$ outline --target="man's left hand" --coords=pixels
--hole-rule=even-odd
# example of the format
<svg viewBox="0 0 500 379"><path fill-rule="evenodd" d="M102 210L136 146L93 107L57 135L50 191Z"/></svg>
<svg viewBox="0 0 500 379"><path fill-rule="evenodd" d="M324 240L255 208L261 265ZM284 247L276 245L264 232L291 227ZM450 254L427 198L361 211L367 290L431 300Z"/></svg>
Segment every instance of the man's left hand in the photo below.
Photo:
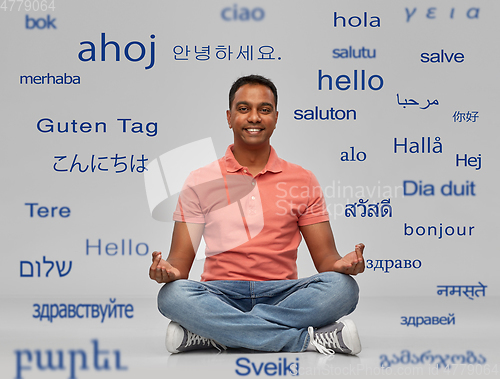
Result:
<svg viewBox="0 0 500 379"><path fill-rule="evenodd" d="M366 246L362 243L355 245L355 251L350 252L340 259L334 263L333 271L351 275L356 275L363 272L365 268L365 264L363 256L363 251Z"/></svg>

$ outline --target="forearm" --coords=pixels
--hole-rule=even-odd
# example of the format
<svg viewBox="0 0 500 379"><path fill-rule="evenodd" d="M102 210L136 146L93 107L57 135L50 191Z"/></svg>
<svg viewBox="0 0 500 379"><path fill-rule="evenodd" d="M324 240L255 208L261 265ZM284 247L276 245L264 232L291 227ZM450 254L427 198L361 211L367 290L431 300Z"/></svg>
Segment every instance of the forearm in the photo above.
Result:
<svg viewBox="0 0 500 379"><path fill-rule="evenodd" d="M315 261L316 268L319 273L331 271L337 271L335 263L341 259L342 258L338 253L336 250L333 252L331 252L325 256L324 257L321 261L320 261L316 263Z"/></svg>
<svg viewBox="0 0 500 379"><path fill-rule="evenodd" d="M178 269L180 273L180 277L177 279L188 279L193 260L192 260L187 261L186 259L171 257L170 255L166 260L169 264Z"/></svg>
<svg viewBox="0 0 500 379"><path fill-rule="evenodd" d="M166 260L168 263L180 271L180 275L179 279L187 279L193 263L202 235L204 228L204 224L191 224L176 222L174 226L174 229L172 237L172 242L169 254Z"/></svg>

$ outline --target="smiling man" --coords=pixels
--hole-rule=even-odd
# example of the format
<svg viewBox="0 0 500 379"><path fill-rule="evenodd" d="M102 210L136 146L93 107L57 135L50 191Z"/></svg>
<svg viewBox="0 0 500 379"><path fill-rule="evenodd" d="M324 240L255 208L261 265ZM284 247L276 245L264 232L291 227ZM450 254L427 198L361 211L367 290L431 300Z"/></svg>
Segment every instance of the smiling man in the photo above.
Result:
<svg viewBox="0 0 500 379"><path fill-rule="evenodd" d="M364 271L363 244L357 244L354 250L342 257L337 252L322 191L314 175L308 170L279 158L269 142L278 121L276 86L269 80L257 74L236 79L230 91L227 122L234 135L234 144L229 146L223 158L190 174L183 188L174 217L175 223L169 257L164 261L161 252L154 252L149 274L151 279L164 284L158 295L158 306L161 313L172 321L167 328L166 345L168 351L174 353L206 348L245 348L262 351L277 352L317 351L326 354L342 353L357 354L362 350L355 324L351 320L339 319L355 310L358 299L358 287L352 276ZM298 247L303 236L318 274L298 280L296 263ZM207 244L205 265L200 283L187 279L202 236Z"/></svg>

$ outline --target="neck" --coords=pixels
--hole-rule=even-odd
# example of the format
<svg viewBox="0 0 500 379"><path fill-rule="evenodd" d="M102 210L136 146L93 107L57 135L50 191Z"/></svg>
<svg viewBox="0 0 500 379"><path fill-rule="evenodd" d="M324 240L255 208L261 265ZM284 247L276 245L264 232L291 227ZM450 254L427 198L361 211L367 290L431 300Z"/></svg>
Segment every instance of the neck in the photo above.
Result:
<svg viewBox="0 0 500 379"><path fill-rule="evenodd" d="M257 147L249 148L246 146L240 146L235 143L232 150L235 158L239 164L248 168L251 172L254 171L260 172L266 165L268 161L271 147L269 143L265 145Z"/></svg>

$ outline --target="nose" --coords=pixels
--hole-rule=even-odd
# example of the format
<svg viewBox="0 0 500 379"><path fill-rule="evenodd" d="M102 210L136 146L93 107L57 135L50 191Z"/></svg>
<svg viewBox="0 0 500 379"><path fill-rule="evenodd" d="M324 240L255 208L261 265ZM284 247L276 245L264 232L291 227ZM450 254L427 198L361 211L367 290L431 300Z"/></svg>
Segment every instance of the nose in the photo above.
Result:
<svg viewBox="0 0 500 379"><path fill-rule="evenodd" d="M260 115L257 109L252 109L248 114L248 122L251 123L260 123L261 121Z"/></svg>

